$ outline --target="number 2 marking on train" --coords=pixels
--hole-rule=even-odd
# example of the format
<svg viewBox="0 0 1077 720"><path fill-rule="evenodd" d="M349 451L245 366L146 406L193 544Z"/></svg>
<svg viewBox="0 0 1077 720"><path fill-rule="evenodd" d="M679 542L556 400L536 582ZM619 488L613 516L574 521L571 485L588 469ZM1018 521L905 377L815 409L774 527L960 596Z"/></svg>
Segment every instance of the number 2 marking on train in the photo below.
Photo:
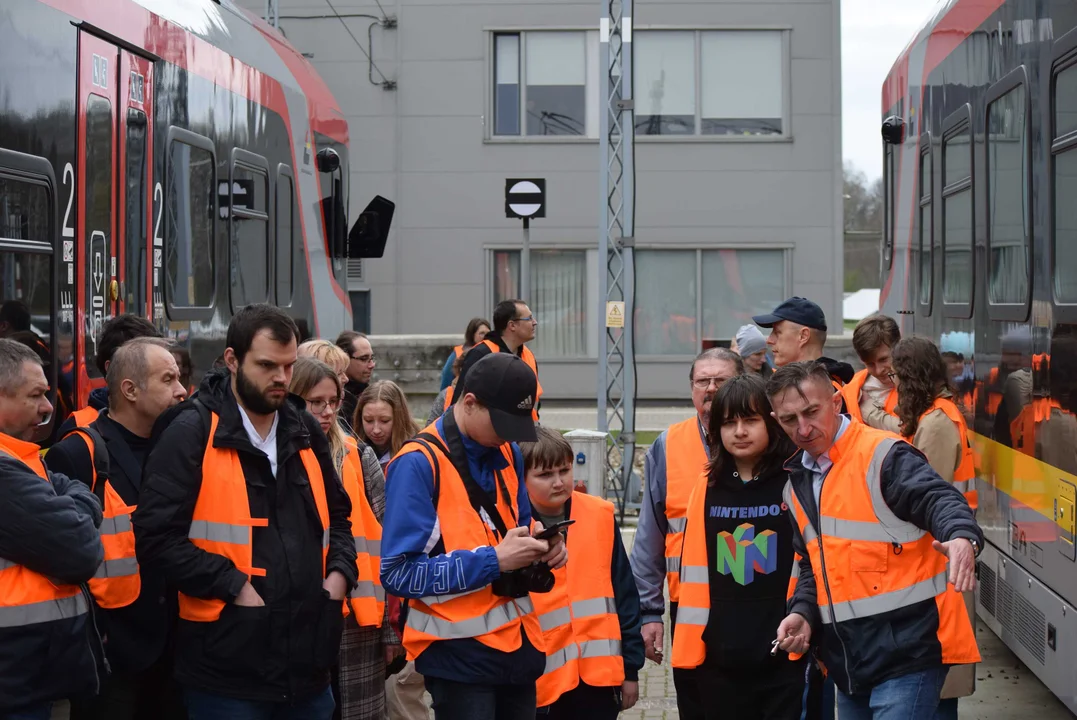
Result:
<svg viewBox="0 0 1077 720"><path fill-rule="evenodd" d="M160 228L163 212L163 192L161 183L157 182L154 188L154 201L157 205L157 216L154 231L153 245L156 247L163 247L163 240L160 234Z"/></svg>
<svg viewBox="0 0 1077 720"><path fill-rule="evenodd" d="M62 237L75 237L75 228L70 224L71 218L70 219L73 204L74 192L74 175L72 163L68 163L64 166L62 183L68 186L70 177L70 187L67 205L64 217L62 232Z"/></svg>

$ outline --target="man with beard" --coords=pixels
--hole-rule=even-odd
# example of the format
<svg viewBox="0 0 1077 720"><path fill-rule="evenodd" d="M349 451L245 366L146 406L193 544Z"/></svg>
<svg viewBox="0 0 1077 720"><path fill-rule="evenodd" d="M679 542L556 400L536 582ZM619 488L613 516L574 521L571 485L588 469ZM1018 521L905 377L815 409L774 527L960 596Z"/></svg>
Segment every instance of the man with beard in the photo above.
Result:
<svg viewBox="0 0 1077 720"><path fill-rule="evenodd" d="M297 355L297 328L287 315L271 305L253 304L236 313L228 328L224 357L226 368L206 375L196 398L163 415L155 429L156 439L147 461L139 506L133 518L138 560L147 571L160 572L179 592L175 676L183 688L190 720L237 718L259 720L330 720L335 704L330 687L330 669L337 661L343 625L343 603L357 581L356 553L350 523L351 504L337 475L328 441L302 400L287 393Z"/></svg>
<svg viewBox="0 0 1077 720"><path fill-rule="evenodd" d="M113 672L102 680L100 695L88 701L72 701L72 720L153 720L182 717L182 704L170 697L171 654L166 651L175 605L160 574L143 571L137 566L130 514L138 504L143 469L153 426L159 415L187 398L170 342L160 338L141 337L127 343L114 352L108 370L109 407L85 428L76 429L47 451L45 461L48 468L84 482L102 502L105 517L101 529L106 555L97 576L88 583L97 609L95 616L99 631L106 640L106 654Z"/></svg>
<svg viewBox="0 0 1077 720"><path fill-rule="evenodd" d="M664 640L664 607L663 578L669 582L671 633L675 632L679 592L679 567L689 499L709 459L707 437L711 402L726 380L744 373L743 361L737 353L725 348L711 348L701 353L692 364L689 375L692 399L696 415L672 426L659 436L646 453L644 495L636 536L630 559L640 598L643 634L646 656L656 663L662 663ZM693 677L694 670L674 669L673 673L680 716L683 720L700 720L704 717L703 702Z"/></svg>

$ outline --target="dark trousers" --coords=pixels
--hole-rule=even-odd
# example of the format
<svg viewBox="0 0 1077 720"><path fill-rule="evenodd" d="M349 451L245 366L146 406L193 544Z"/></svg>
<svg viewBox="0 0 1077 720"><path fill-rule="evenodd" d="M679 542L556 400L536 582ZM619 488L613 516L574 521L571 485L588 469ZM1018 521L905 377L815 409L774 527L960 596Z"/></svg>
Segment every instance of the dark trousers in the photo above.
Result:
<svg viewBox="0 0 1077 720"><path fill-rule="evenodd" d="M116 672L103 679L100 694L93 698L71 699L70 720L184 720L187 716L181 693L172 676L172 665L168 657L163 658L145 671L134 673Z"/></svg>
<svg viewBox="0 0 1077 720"><path fill-rule="evenodd" d="M257 701L236 699L193 690L186 690L185 696L190 720L331 720L335 706L335 700L330 688L326 687L324 691L314 696L290 703L284 702Z"/></svg>
<svg viewBox="0 0 1077 720"><path fill-rule="evenodd" d="M806 667L806 679L803 720L834 720L835 698L835 692L833 680L825 677L817 664L812 660Z"/></svg>
<svg viewBox="0 0 1077 720"><path fill-rule="evenodd" d="M537 712L537 717L541 720L616 720L621 708L621 687L596 687L581 682L576 688L564 694L551 705L541 708Z"/></svg>
<svg viewBox="0 0 1077 720"><path fill-rule="evenodd" d="M681 669L673 668L673 676L677 699L677 704L680 720L704 720L705 717L703 695L700 691L696 678L697 669ZM675 632L678 603L670 603L670 646L672 647Z"/></svg>
<svg viewBox="0 0 1077 720"><path fill-rule="evenodd" d="M464 683L425 675L426 690L431 694L435 720L533 720L536 716L536 690L534 684L522 685L497 685Z"/></svg>
<svg viewBox="0 0 1077 720"><path fill-rule="evenodd" d="M770 668L764 669L733 670L705 665L697 669L696 680L701 693L709 699L703 711L706 720L801 720L805 693L805 662L792 662L776 671Z"/></svg>
<svg viewBox="0 0 1077 720"><path fill-rule="evenodd" d="M50 720L53 704L51 701L24 707L13 711L0 711L0 720Z"/></svg>

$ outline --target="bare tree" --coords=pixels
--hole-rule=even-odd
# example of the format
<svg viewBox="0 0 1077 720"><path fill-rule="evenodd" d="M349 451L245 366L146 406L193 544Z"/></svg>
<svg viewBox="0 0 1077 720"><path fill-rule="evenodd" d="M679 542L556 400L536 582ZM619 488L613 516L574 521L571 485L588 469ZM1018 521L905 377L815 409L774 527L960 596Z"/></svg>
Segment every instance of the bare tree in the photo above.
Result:
<svg viewBox="0 0 1077 720"><path fill-rule="evenodd" d="M865 174L847 161L844 166L844 229L858 231L882 231L883 198L881 177L870 183Z"/></svg>

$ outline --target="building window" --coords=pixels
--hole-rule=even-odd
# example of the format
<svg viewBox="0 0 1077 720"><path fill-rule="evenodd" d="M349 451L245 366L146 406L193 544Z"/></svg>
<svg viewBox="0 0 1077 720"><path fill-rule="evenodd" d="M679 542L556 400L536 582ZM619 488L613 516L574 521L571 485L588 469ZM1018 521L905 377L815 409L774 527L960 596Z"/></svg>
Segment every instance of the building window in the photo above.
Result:
<svg viewBox="0 0 1077 720"><path fill-rule="evenodd" d="M1058 303L1077 304L1077 204L1073 200L1077 195L1077 64L1072 63L1056 75L1052 83L1052 95L1054 136L1052 145L1053 231L1053 273L1055 298Z"/></svg>
<svg viewBox="0 0 1077 720"><path fill-rule="evenodd" d="M989 300L995 304L1025 304L1028 298L1030 269L1028 220L1029 186L1027 115L1026 89L1022 83L989 104L987 115L987 155L988 187L987 192L990 265Z"/></svg>
<svg viewBox="0 0 1077 720"><path fill-rule="evenodd" d="M587 340L590 324L587 275L587 252L580 250L532 250L531 255L530 298L523 298L528 304L539 324L535 340L529 344L533 352L539 357L583 357L587 355ZM520 265L520 250L503 250L493 252L494 274L494 304L503 300L519 297Z"/></svg>
<svg viewBox="0 0 1077 720"><path fill-rule="evenodd" d="M635 348L640 355L689 356L700 352L704 340L731 340L742 325L751 323L752 316L770 311L787 297L786 251L779 249L730 249L674 250L649 249L636 251Z"/></svg>
<svg viewBox="0 0 1077 720"><path fill-rule="evenodd" d="M174 139L169 148L166 202L165 240L166 246L166 296L170 307L187 308L207 308L212 306L215 292L214 258L216 207L207 208L206 204L216 199L218 194L214 154L204 147L196 146ZM213 146L204 138L197 138L208 146Z"/></svg>
<svg viewBox="0 0 1077 720"><path fill-rule="evenodd" d="M785 133L785 61L783 31L640 31L635 38L635 67L636 132L642 135L779 136Z"/></svg>
<svg viewBox="0 0 1077 720"><path fill-rule="evenodd" d="M919 178L920 197L918 222L919 288L919 301L929 313L932 302L933 280L933 258L932 175L931 137L927 134L921 141L922 151L920 155Z"/></svg>
<svg viewBox="0 0 1077 720"><path fill-rule="evenodd" d="M592 31L534 31L523 33L499 33L494 35L494 118L493 135L504 137L525 135L531 137L568 136L597 137L598 119L597 54L597 33Z"/></svg>
<svg viewBox="0 0 1077 720"><path fill-rule="evenodd" d="M943 237L943 300L945 304L970 305L972 301L973 287L973 208L969 125L966 121L943 138L943 177L944 183L942 195Z"/></svg>

